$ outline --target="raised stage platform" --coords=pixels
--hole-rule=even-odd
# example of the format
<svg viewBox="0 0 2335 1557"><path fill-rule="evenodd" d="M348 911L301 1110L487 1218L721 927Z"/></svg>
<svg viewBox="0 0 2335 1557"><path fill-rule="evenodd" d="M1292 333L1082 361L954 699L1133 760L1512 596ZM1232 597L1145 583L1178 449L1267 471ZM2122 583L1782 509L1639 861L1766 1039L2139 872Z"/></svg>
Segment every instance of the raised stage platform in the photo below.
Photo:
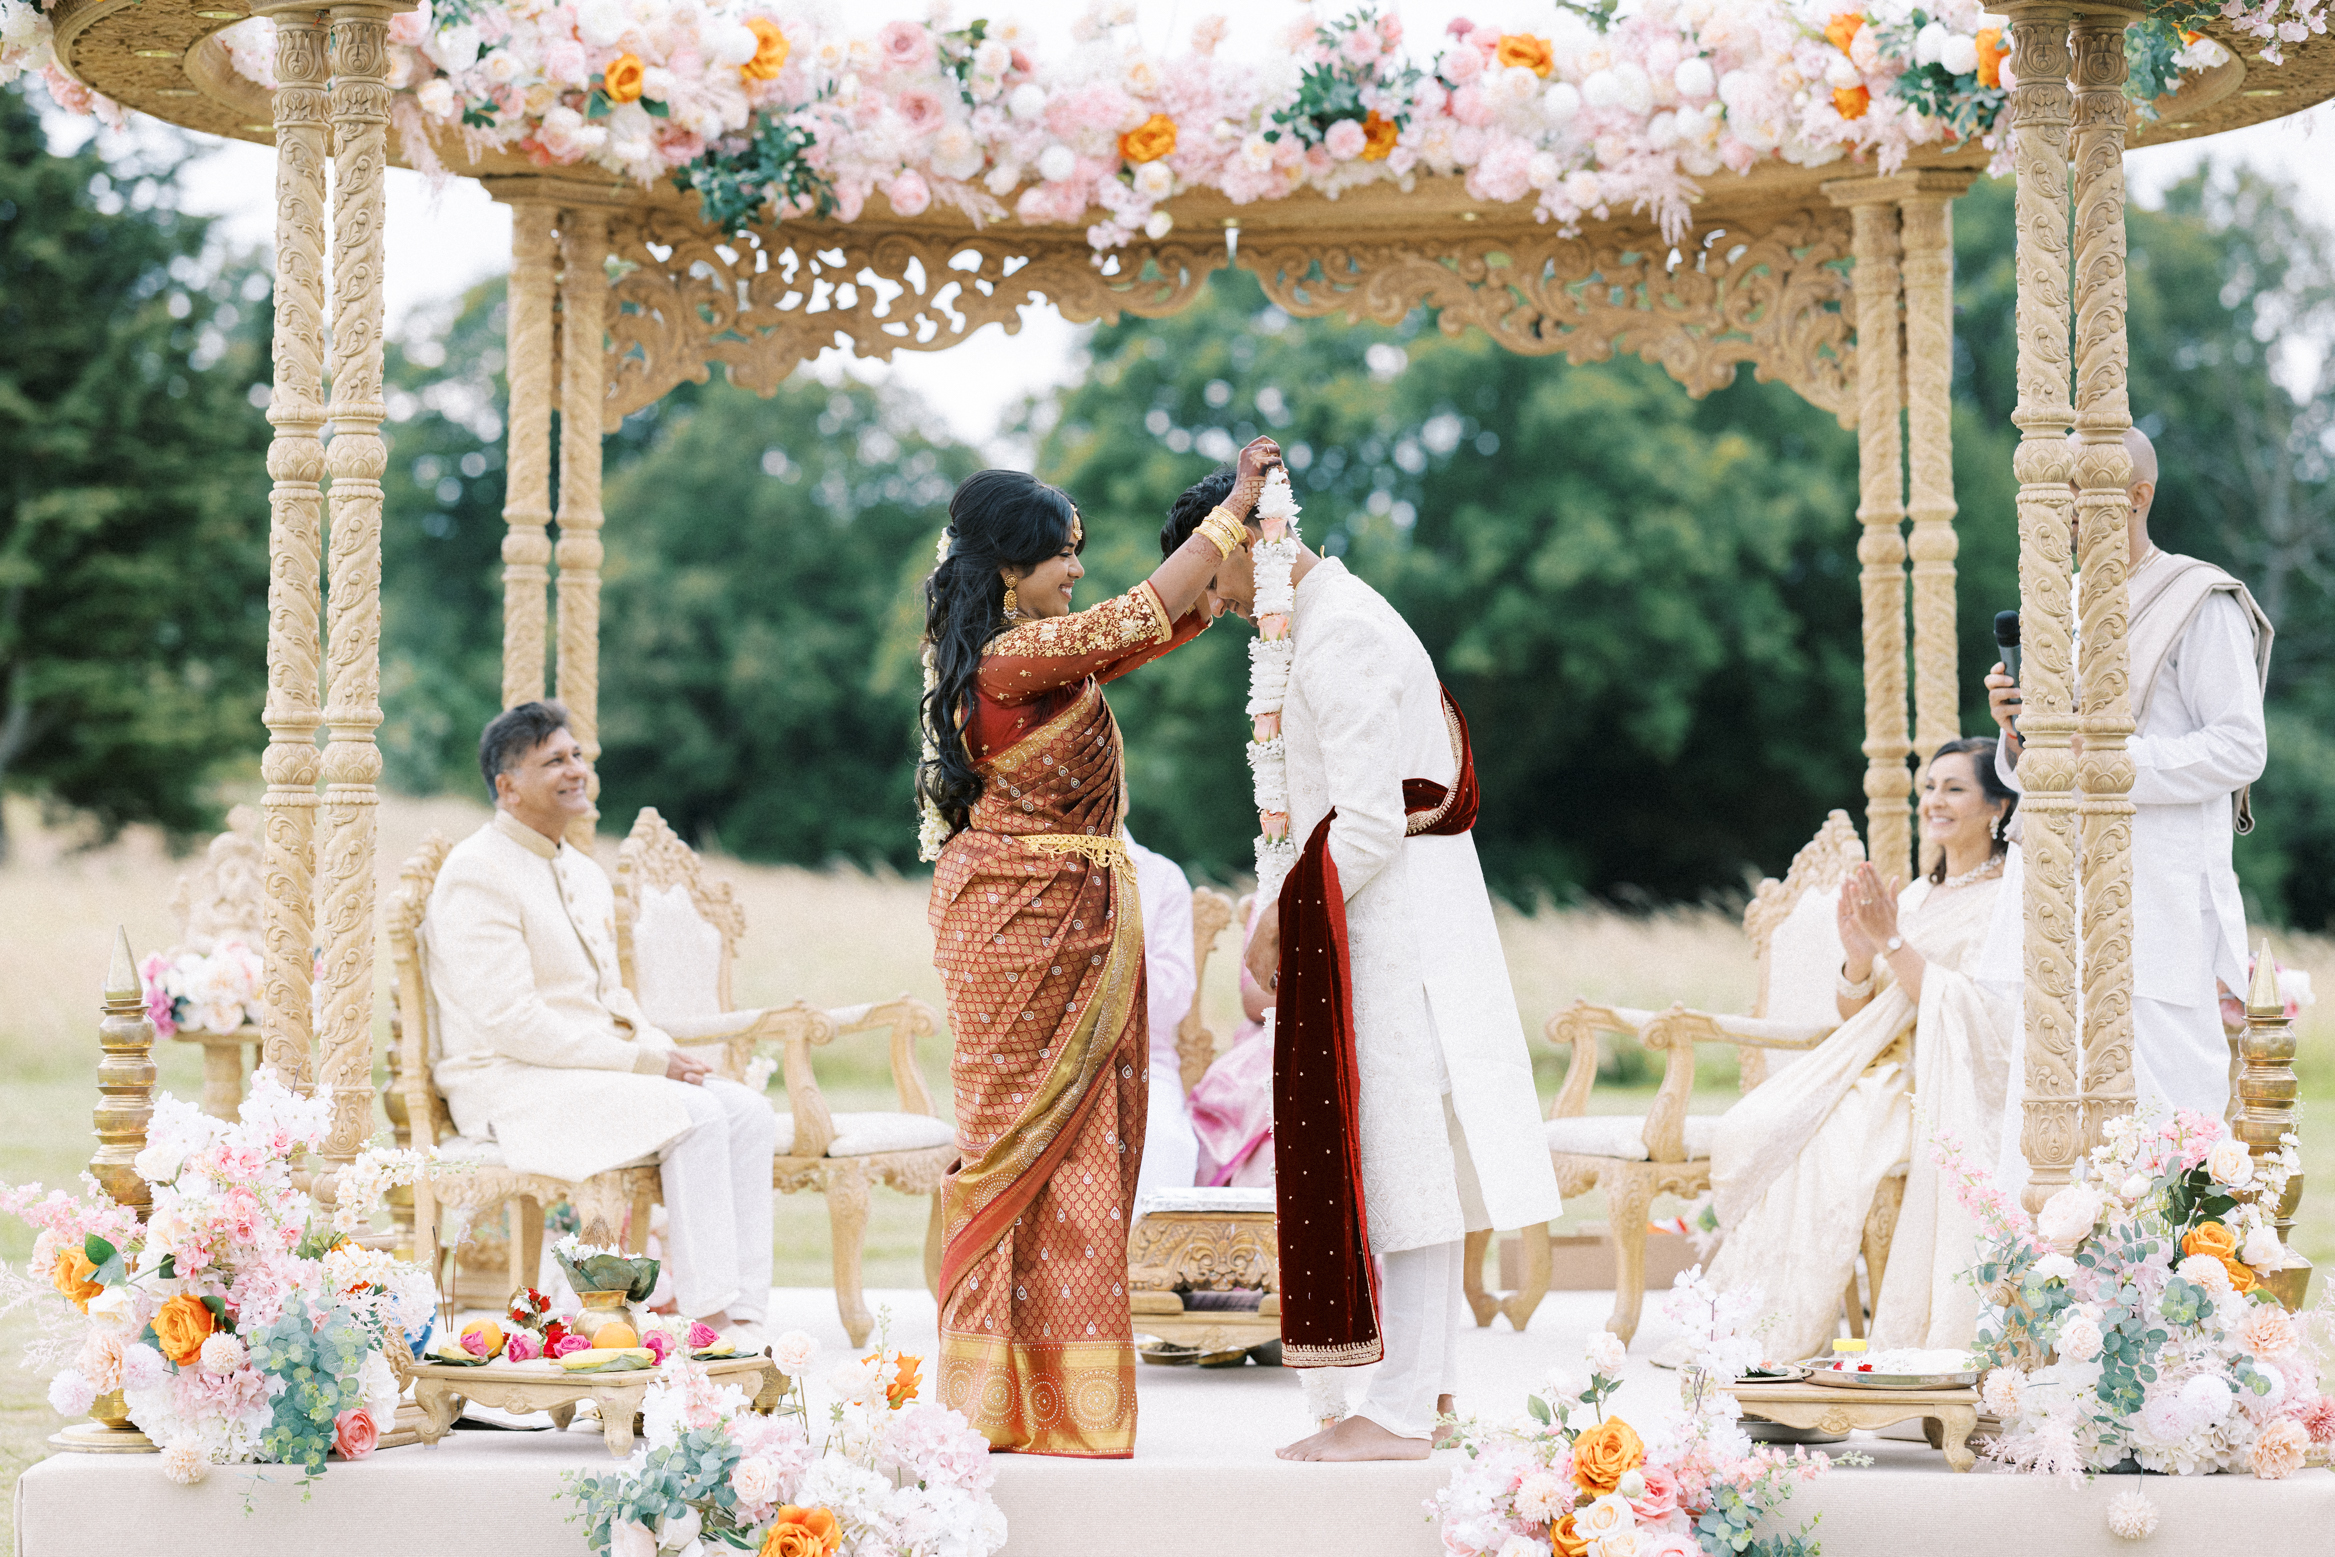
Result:
<svg viewBox="0 0 2335 1557"><path fill-rule="evenodd" d="M1143 1366L1138 1451L1130 1462L1090 1462L1000 1457L995 1494L1010 1523L1009 1557L1178 1557L1227 1547L1308 1557L1440 1557L1441 1545L1422 1503L1448 1475L1452 1453L1413 1463L1349 1466L1284 1464L1270 1450L1308 1430L1295 1376L1278 1369L1203 1370ZM427 1551L442 1557L583 1557L585 1545L557 1492L563 1472L611 1465L597 1431L581 1425L567 1432L456 1432L437 1448L405 1447L333 1469L304 1493L291 1471L221 1470L195 1490L168 1484L153 1457L57 1455L27 1470L15 1489L18 1557L80 1557L94 1543L264 1557L359 1557ZM1875 1456L1873 1467L1840 1470L1801 1491L1786 1510L1793 1526L1821 1513L1817 1535L1829 1557L1911 1557L1931 1553L2164 1554L2307 1550L2335 1530L2335 1471L2310 1469L2281 1484L2242 1478L2103 1478L2081 1490L1986 1469L1957 1477L1925 1446L1856 1436L1851 1445ZM1609 1294L1552 1292L1527 1332L1469 1329L1460 1348L1462 1410L1508 1413L1552 1364L1577 1364L1582 1343L1610 1309ZM1644 1362L1673 1333L1649 1306L1617 1410L1651 1413L1672 1397L1673 1377ZM822 1368L845 1355L845 1339L827 1291L781 1290L772 1329L805 1328L822 1341ZM930 1355L936 1316L922 1290L869 1293L871 1306L889 1305L895 1344ZM2111 1536L2104 1515L2109 1500L2138 1480L2163 1514L2157 1533L2137 1546Z"/></svg>

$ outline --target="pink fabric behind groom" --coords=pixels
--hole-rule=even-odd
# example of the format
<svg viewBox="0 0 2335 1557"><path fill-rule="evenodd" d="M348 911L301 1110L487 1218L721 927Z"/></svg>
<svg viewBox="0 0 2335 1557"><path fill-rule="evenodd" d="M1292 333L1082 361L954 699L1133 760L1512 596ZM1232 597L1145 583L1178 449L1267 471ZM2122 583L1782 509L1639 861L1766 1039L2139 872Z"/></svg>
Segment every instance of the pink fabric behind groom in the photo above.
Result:
<svg viewBox="0 0 2335 1557"><path fill-rule="evenodd" d="M1199 1145L1196 1182L1202 1186L1272 1187L1275 1181L1275 1152L1272 1134L1272 1044L1262 1019L1272 1000L1254 980L1243 961L1239 968L1240 991L1245 1019L1227 1050L1217 1058L1192 1089L1189 1099L1191 1123ZM1253 908L1240 942L1244 947L1255 918Z"/></svg>

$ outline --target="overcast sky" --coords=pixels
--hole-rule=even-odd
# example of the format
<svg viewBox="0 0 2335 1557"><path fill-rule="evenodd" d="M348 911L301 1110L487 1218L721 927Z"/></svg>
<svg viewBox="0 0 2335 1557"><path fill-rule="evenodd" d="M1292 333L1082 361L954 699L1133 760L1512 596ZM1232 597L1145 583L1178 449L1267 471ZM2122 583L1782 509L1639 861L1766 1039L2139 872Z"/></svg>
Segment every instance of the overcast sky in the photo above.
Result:
<svg viewBox="0 0 2335 1557"><path fill-rule="evenodd" d="M1024 330L1010 338L995 324L945 353L904 353L891 365L852 361L832 348L815 367L829 375L846 370L866 379L890 378L921 393L959 438L992 446L994 456L1011 459L1021 452L995 442L1000 420L1026 394L1063 382L1075 371L1080 332L1046 308L1024 308ZM508 269L509 215L472 180L455 179L433 192L416 173L391 170L386 287L392 328L402 330L478 281ZM2335 104L2217 138L2132 153L2127 164L2134 198L2147 204L2206 157L2242 160L2293 180L2311 213L2324 225L2335 226ZM183 183L188 208L224 218L229 240L241 246L265 246L272 234L273 153L264 147L199 138L218 149L192 166ZM1222 9L1233 16L1228 50L1263 50L1297 8L1290 0L1255 0L1241 7L1200 0L1139 0L1138 23L1152 49L1178 50L1193 21ZM1423 57L1435 36L1456 13L1493 21L1505 7L1498 0L1466 6L1447 0L1406 0L1392 7L1403 17L1414 53ZM1086 7L1082 0L1006 0L994 6L969 7L960 0L958 15L1009 14L1041 28L1063 30ZM910 0L860 0L867 26L896 15L924 16L930 7Z"/></svg>

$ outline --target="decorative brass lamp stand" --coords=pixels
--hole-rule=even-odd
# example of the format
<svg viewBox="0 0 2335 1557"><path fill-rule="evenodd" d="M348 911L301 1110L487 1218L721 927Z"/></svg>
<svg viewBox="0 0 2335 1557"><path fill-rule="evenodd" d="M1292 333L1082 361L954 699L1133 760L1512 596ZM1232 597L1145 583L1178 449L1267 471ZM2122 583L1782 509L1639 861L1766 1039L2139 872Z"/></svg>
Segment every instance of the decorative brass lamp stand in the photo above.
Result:
<svg viewBox="0 0 2335 1557"><path fill-rule="evenodd" d="M2277 986L2276 970L2266 938L2260 947L2246 1004L2247 1021L2242 1044L2243 1065L2236 1088L2240 1105L2233 1131L2257 1157L2278 1154L2282 1139L2295 1130L2295 1103L2298 1089L2293 1064L2297 1044ZM2286 1269L2262 1277L2262 1283L2288 1311L2299 1311L2305 1301L2312 1268L2307 1258L2289 1247ZM2283 1245L2288 1244L2305 1179L2299 1170L2289 1177L2283 1194L2273 1212L2275 1229Z"/></svg>
<svg viewBox="0 0 2335 1557"><path fill-rule="evenodd" d="M100 1143L89 1170L110 1197L133 1210L142 1223L151 1211L151 1188L137 1173L133 1161L146 1143L157 1071L151 1055L157 1034L146 1014L144 995L124 929L119 928L102 997L101 1060L97 1070L100 1101L94 1113L95 1132ZM48 1440L57 1449L88 1453L158 1453L157 1446L131 1423L121 1390L101 1395L91 1406L91 1420L63 1429Z"/></svg>

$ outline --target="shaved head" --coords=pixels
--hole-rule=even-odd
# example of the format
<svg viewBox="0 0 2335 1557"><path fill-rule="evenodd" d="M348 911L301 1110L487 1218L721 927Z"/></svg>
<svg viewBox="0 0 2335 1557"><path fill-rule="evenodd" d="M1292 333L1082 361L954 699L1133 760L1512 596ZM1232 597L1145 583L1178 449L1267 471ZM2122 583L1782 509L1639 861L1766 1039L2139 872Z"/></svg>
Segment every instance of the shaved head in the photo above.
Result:
<svg viewBox="0 0 2335 1557"><path fill-rule="evenodd" d="M2122 441L2130 459L2132 470L2130 485L2135 486L2145 483L2154 488L2159 479L2159 467L2152 441L2136 427L2127 427L2122 434ZM2078 433L2071 430L2067 436L2071 443L2081 442Z"/></svg>

